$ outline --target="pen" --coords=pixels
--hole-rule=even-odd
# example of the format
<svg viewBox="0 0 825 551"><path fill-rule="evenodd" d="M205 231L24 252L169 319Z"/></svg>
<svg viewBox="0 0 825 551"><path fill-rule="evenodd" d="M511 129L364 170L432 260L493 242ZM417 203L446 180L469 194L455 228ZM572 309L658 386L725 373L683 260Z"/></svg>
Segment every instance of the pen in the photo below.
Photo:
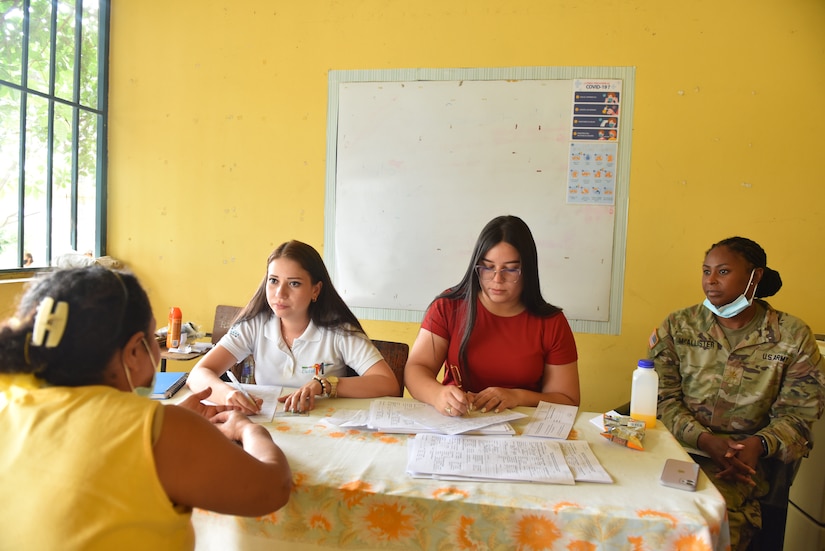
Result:
<svg viewBox="0 0 825 551"><path fill-rule="evenodd" d="M449 368L456 385L460 390L464 390L463 387L463 383L460 370L458 366L454 365L449 365Z"/></svg>
<svg viewBox="0 0 825 551"><path fill-rule="evenodd" d="M464 392L463 381L461 374L461 369L455 365L449 364L448 366L452 375L452 377L455 382L458 389ZM470 400L468 407L469 411L474 411L474 406L472 400Z"/></svg>
<svg viewBox="0 0 825 551"><path fill-rule="evenodd" d="M257 403L246 390L244 390L240 383L234 374L231 370L227 370L226 374L227 374L235 389L242 393L242 394L254 407L254 411L258 411L258 407Z"/></svg>

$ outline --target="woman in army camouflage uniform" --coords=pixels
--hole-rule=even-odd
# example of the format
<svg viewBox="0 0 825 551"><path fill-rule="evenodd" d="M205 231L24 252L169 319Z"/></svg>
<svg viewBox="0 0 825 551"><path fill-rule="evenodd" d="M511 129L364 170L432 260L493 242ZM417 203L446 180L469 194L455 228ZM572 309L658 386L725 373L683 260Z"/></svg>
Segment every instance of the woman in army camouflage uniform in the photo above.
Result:
<svg viewBox="0 0 825 551"><path fill-rule="evenodd" d="M703 303L672 313L650 337L650 353L660 377L658 413L664 424L682 443L698 452L695 458L726 499L730 521L732 549L746 549L753 536L761 527L760 497L766 495L770 484L766 475L767 457L789 464L808 454L811 444L811 426L821 415L825 406L825 364L810 328L800 319L774 309L766 302L756 298L773 296L783 285L779 273L766 266L766 252L756 243L743 237L732 237L715 244L707 251L703 265L702 287L707 298Z"/></svg>

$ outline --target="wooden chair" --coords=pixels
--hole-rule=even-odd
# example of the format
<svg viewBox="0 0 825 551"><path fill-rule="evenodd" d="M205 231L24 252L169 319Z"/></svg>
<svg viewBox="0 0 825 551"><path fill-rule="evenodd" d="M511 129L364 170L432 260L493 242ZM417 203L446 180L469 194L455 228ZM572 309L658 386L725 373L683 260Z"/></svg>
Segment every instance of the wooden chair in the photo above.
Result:
<svg viewBox="0 0 825 551"><path fill-rule="evenodd" d="M404 370L409 354L409 345L405 343L377 340L371 340L389 365L398 381L400 390L399 396L403 396L404 392Z"/></svg>
<svg viewBox="0 0 825 551"><path fill-rule="evenodd" d="M218 305L216 308L215 315L211 337L211 342L214 345L225 335L242 308L241 307L224 305Z"/></svg>
<svg viewBox="0 0 825 551"><path fill-rule="evenodd" d="M216 345L219 341L227 332L240 311L242 307L226 305L218 305L216 308L211 337L211 344ZM239 379L242 377L240 362L231 368L234 375ZM229 378L225 374L221 377L224 381L229 382Z"/></svg>
<svg viewBox="0 0 825 551"><path fill-rule="evenodd" d="M396 396L403 396L404 392L404 370L409 352L409 346L405 343L377 340L373 339L372 341L387 363L393 372L399 384L400 392ZM357 372L351 368L347 366L347 376L358 376Z"/></svg>

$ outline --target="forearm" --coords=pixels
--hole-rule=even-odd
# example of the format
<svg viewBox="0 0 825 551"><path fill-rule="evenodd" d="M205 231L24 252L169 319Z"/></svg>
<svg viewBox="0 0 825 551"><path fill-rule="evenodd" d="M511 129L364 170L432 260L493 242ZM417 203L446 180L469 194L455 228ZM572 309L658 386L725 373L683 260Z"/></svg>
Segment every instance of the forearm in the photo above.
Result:
<svg viewBox="0 0 825 551"><path fill-rule="evenodd" d="M256 477L258 483L250 486L246 492L250 501L249 506L261 507L266 511L276 510L284 506L288 501L293 485L291 470L287 459L283 452L274 442L269 432L263 426L250 423L243 428L240 443L245 452L260 462L260 469L253 469L249 472L259 471ZM261 514L257 511L250 514Z"/></svg>
<svg viewBox="0 0 825 551"><path fill-rule="evenodd" d="M288 465L286 458L281 450L274 442L269 432L265 427L250 422L242 431L240 443L244 450L252 456L262 462L267 463L281 465Z"/></svg>
<svg viewBox="0 0 825 551"><path fill-rule="evenodd" d="M674 397L662 398L662 394L660 389L660 395L657 407L657 413L666 428L679 440L692 447L699 448L698 440L702 433L711 433L711 431L699 422L690 411L683 403L680 397Z"/></svg>
<svg viewBox="0 0 825 551"><path fill-rule="evenodd" d="M220 379L220 377L211 369L198 364L192 369L187 380L187 385L192 391L197 392L206 388L211 388L212 392L209 398L210 401L219 404L224 404L226 401L226 395L234 389Z"/></svg>
<svg viewBox="0 0 825 551"><path fill-rule="evenodd" d="M407 364L405 371L405 384L413 398L425 403L432 404L439 393L443 386L437 379L430 369L425 366L416 364Z"/></svg>

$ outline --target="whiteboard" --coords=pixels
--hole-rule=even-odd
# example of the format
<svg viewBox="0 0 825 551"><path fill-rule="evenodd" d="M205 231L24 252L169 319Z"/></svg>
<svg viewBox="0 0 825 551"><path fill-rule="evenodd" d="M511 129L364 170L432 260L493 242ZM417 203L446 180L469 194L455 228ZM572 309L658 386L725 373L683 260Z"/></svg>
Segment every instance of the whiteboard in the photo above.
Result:
<svg viewBox="0 0 825 551"><path fill-rule="evenodd" d="M437 294L462 279L478 234L489 220L504 213L521 217L531 229L537 245L542 292L546 300L563 308L575 330L618 334L623 267L627 188L626 175L617 170L614 204L572 204L567 201L574 83L576 78L622 78L623 97L617 169L628 164L630 116L632 73L593 75L593 67L573 75L570 68L525 68L493 70L434 70L426 75L400 70L377 75L375 71L330 71L330 101L325 242L325 259L339 293L360 318L419 322L427 306ZM524 69L532 69L533 78L524 78Z"/></svg>

